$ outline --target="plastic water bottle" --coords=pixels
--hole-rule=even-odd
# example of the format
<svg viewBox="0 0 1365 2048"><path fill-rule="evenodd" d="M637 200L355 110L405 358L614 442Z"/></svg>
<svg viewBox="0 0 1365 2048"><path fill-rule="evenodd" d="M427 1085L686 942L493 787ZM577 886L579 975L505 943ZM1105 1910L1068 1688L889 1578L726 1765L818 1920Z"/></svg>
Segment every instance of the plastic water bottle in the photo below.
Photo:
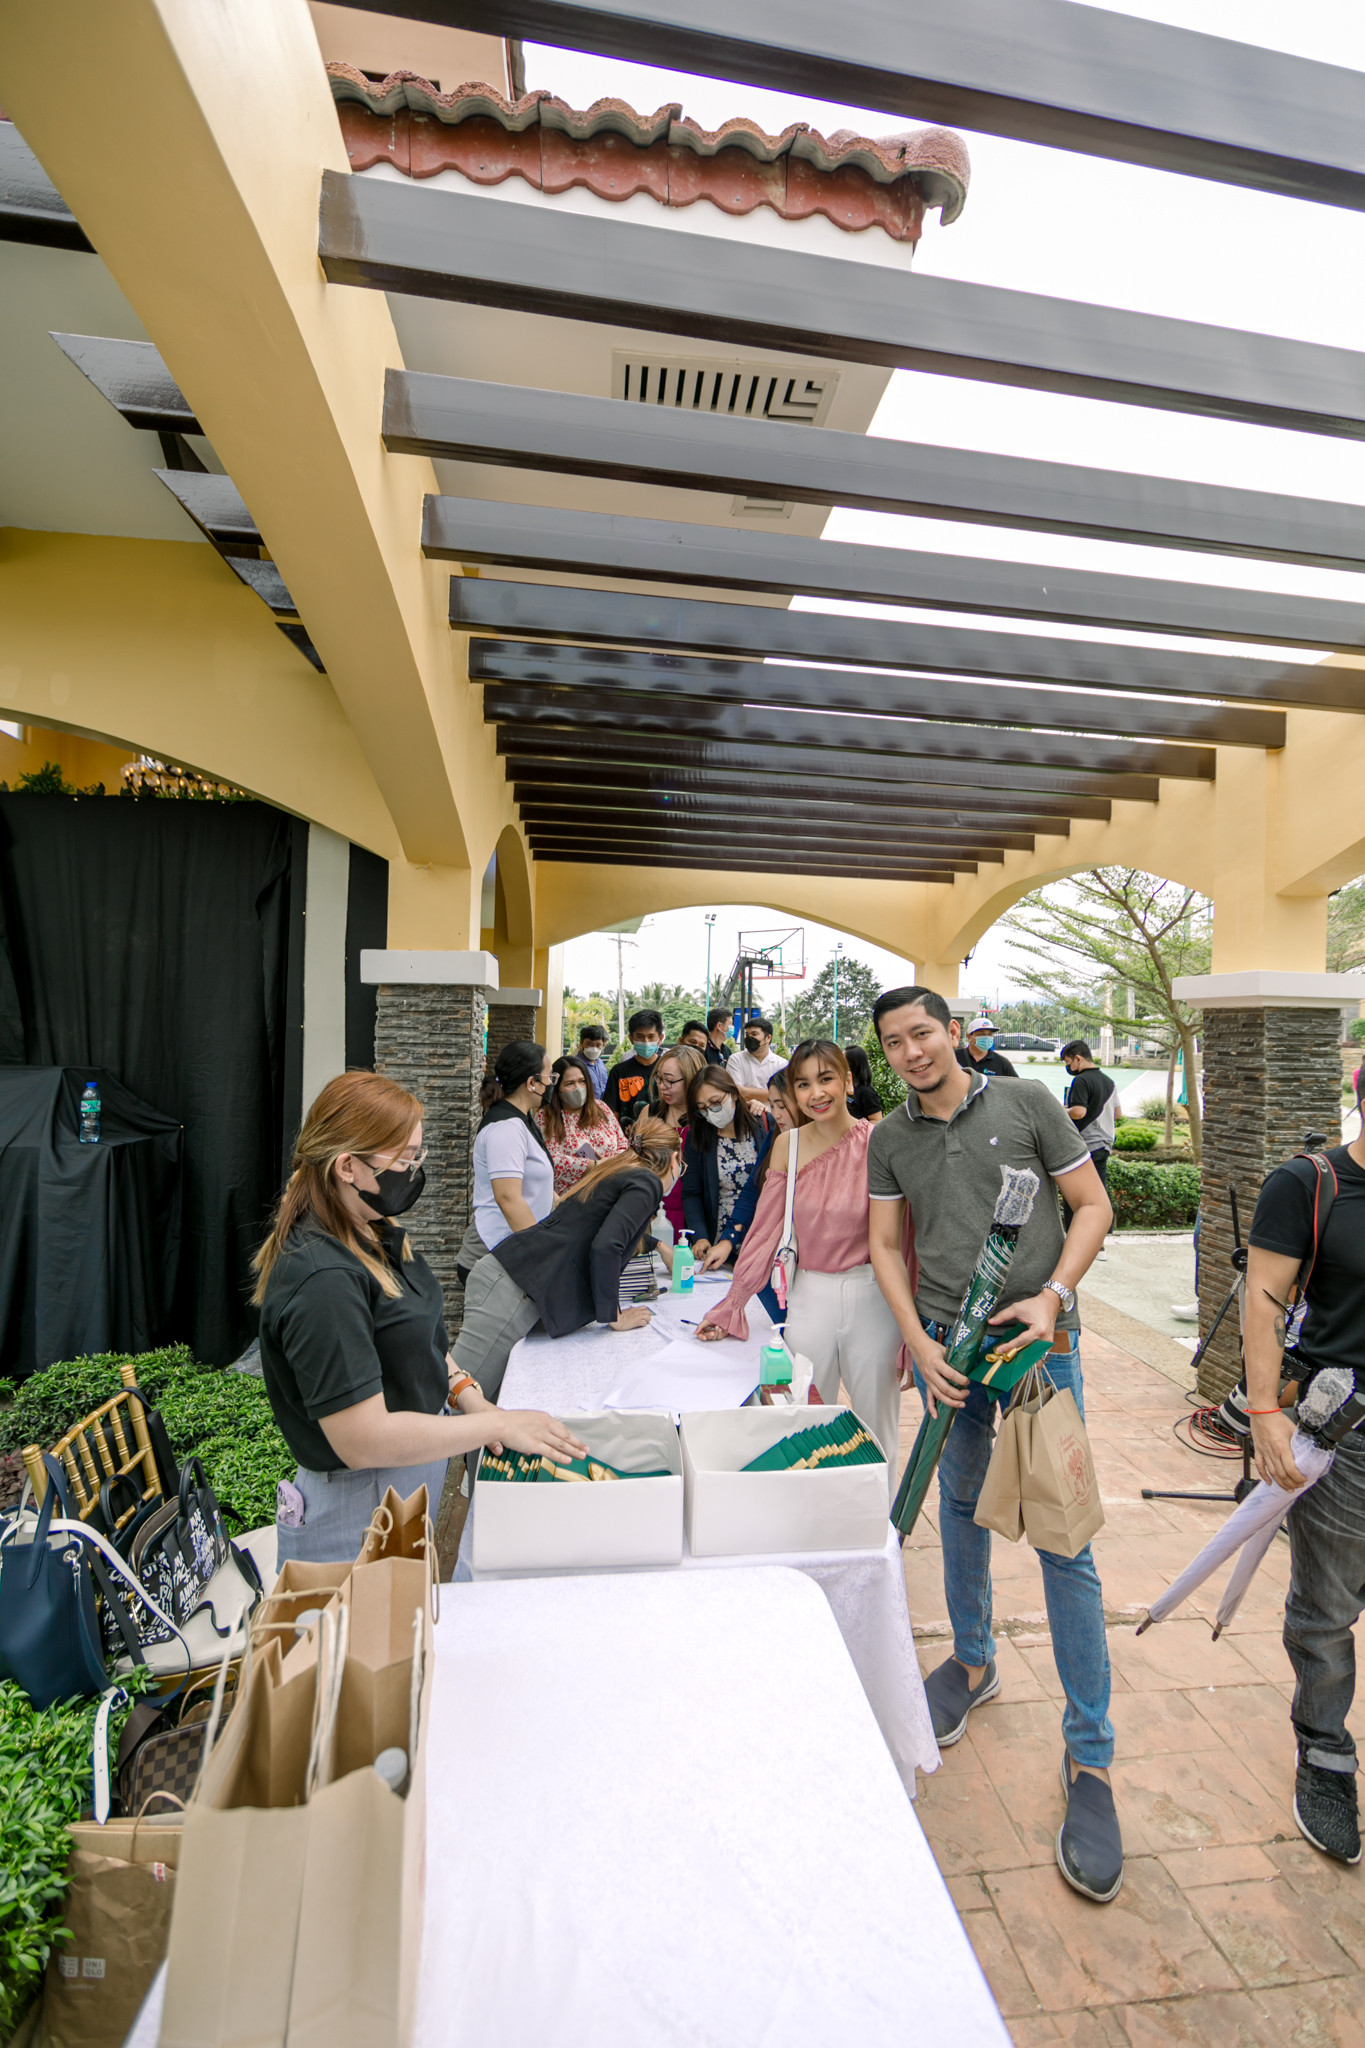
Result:
<svg viewBox="0 0 1365 2048"><path fill-rule="evenodd" d="M85 1084L80 1104L79 1142L83 1144L96 1144L100 1142L101 1101L97 1086L94 1082Z"/></svg>
<svg viewBox="0 0 1365 2048"><path fill-rule="evenodd" d="M696 1259L690 1246L686 1241L687 1232L681 1232L674 1248L670 1292L689 1294L694 1292Z"/></svg>

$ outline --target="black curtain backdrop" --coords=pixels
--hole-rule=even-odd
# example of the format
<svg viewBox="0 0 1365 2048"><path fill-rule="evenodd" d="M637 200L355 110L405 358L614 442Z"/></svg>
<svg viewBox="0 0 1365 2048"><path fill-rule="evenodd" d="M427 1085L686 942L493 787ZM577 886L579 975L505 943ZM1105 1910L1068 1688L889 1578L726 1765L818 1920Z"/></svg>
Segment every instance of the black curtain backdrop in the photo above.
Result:
<svg viewBox="0 0 1365 2048"><path fill-rule="evenodd" d="M383 950L387 943L388 907L388 862L353 843L350 848L345 953L345 1066L373 1070L378 988L360 981L360 951L367 949Z"/></svg>
<svg viewBox="0 0 1365 2048"><path fill-rule="evenodd" d="M252 1334L249 1261L265 1230L276 1193L286 1121L286 1060L291 962L291 897L302 899L302 866L291 892L294 843L307 835L291 818L263 804L68 797L0 793L0 1061L31 1066L107 1068L136 1097L184 1126L182 1249L167 1335L186 1340L206 1363L226 1363L241 1353Z"/></svg>

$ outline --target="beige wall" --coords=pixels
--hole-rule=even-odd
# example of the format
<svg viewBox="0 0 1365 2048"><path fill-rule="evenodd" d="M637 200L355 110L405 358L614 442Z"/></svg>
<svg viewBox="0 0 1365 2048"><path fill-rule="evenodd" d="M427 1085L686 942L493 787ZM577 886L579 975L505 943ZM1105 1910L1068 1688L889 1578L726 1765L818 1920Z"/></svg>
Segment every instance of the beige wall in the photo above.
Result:
<svg viewBox="0 0 1365 2048"><path fill-rule="evenodd" d="M309 8L323 61L344 61L363 71L384 74L406 69L437 83L444 94L467 82L490 83L505 95L510 92L507 43L501 37L471 33L420 21L334 4L327 0L309 0Z"/></svg>

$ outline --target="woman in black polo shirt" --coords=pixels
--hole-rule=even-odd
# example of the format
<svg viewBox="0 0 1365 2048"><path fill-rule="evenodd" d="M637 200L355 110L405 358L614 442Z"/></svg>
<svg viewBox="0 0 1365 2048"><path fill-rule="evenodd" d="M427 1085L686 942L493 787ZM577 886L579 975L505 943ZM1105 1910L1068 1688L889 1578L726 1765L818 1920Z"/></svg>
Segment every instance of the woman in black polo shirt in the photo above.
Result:
<svg viewBox="0 0 1365 2048"><path fill-rule="evenodd" d="M355 1558L372 1514L390 1484L405 1495L426 1483L435 1512L449 1459L493 1443L559 1457L583 1455L583 1446L562 1423L536 1411L499 1411L449 1356L440 1283L395 1220L414 1205L424 1188L421 1105L396 1083L369 1071L339 1075L320 1092L305 1120L272 1231L255 1259L263 1376L275 1418L299 1466L292 1486L282 1483L277 1514L278 1558L340 1563Z"/></svg>

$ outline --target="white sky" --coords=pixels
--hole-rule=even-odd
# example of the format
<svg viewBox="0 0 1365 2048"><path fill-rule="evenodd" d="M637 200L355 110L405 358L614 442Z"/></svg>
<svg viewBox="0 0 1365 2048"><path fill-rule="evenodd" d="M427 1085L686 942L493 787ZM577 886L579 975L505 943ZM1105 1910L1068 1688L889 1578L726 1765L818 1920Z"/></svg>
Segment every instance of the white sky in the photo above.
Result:
<svg viewBox="0 0 1365 2048"><path fill-rule="evenodd" d="M974 174L965 213L949 230L930 214L915 260L919 272L1356 348L1365 347L1365 215L967 133ZM895 373L871 431L885 436L1365 504L1365 444L908 372ZM829 538L1365 601L1365 576L835 509L825 530ZM612 93L644 111L674 99L708 128L742 113L774 130L805 119L826 134L845 126L874 136L907 125L888 115L527 44L527 87L548 87L579 108ZM1365 0L1201 0L1152 1L1118 10L1365 71ZM701 907L651 918L628 957L627 980L702 981L706 934ZM566 948L566 982L577 989L615 986L615 945L589 936ZM1006 950L988 933L963 978L964 993L1005 993L1011 985ZM783 923L777 912L719 908L715 952L723 954L739 928ZM817 970L839 935L807 925L807 952ZM850 949L891 973L894 959L852 939ZM1009 630L1064 635L1065 626L1010 620ZM1075 637L1134 641L1149 636L1076 629ZM803 609L868 610L800 600ZM1169 641L1208 653L1218 643Z"/></svg>

